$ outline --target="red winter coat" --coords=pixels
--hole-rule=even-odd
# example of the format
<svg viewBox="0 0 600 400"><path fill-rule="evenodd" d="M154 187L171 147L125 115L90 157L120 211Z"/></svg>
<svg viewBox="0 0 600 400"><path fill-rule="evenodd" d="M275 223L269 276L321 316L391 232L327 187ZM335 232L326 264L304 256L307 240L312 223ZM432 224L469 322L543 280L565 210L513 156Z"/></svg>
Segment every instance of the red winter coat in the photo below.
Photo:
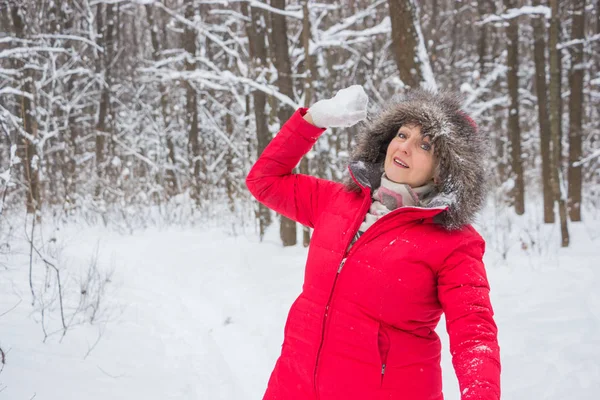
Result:
<svg viewBox="0 0 600 400"><path fill-rule="evenodd" d="M402 207L382 217L347 250L372 202L370 190L355 180L362 188L361 192L349 191L344 184L291 172L324 130L311 125L302 118L307 109L299 109L266 148L249 173L246 183L252 194L266 206L314 230L309 249L302 292L292 305L285 326L281 354L270 377L263 400L368 400L373 399L408 400L442 400L441 342L434 330L444 312L450 340L450 348L463 399L496 400L500 398L500 365L497 332L489 297L489 287L483 263L484 241L470 225L457 230L447 230L434 222L434 216L445 211L445 207L426 208Z"/></svg>

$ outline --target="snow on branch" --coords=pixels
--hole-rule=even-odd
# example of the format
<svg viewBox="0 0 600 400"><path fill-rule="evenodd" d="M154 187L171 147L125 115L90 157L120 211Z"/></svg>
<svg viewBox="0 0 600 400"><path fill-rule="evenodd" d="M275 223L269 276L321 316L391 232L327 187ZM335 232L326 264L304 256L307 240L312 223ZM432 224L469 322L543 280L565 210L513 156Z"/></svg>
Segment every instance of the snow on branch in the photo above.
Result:
<svg viewBox="0 0 600 400"><path fill-rule="evenodd" d="M419 12L420 14L419 5L413 0L411 0L413 8L415 11L414 19L415 18L414 24L416 31L418 40L416 52L420 62L421 73L423 78L423 86L437 91L437 85L433 71L430 64L429 55L426 48L424 37L421 30Z"/></svg>
<svg viewBox="0 0 600 400"><path fill-rule="evenodd" d="M0 96L5 95L13 95L22 96L27 98L33 102L34 98L31 93L25 92L21 90L19 90L15 88L10 87L0 88Z"/></svg>
<svg viewBox="0 0 600 400"><path fill-rule="evenodd" d="M252 7L260 8L270 12L301 20L303 19L303 14L301 10L296 12L292 11L288 11L275 8L267 4L257 1L250 0L246 2Z"/></svg>
<svg viewBox="0 0 600 400"><path fill-rule="evenodd" d="M374 9L383 4L387 3L387 0L378 0L362 11L359 12L354 15L347 18L340 23L333 26L322 33L323 37L332 37L337 33L348 28L368 16L372 15Z"/></svg>
<svg viewBox="0 0 600 400"><path fill-rule="evenodd" d="M220 47L226 53L231 56L238 60L238 65L245 65L241 62L239 53L229 47L217 36L211 33L211 29L204 27L204 25L201 21L197 21L193 22L182 16L178 14L161 3L153 3L156 5L174 18L179 22L196 30L201 34L205 36Z"/></svg>
<svg viewBox="0 0 600 400"><path fill-rule="evenodd" d="M214 128L214 130L228 145L235 153L238 157L242 158L244 157L242 153L234 144L228 136L220 127L213 117L210 112L204 109L202 111L205 117L210 121Z"/></svg>
<svg viewBox="0 0 600 400"><path fill-rule="evenodd" d="M578 161L573 163L573 167L578 167L582 166L586 164L592 160L598 158L600 158L600 149L596 149L593 153L586 157Z"/></svg>
<svg viewBox="0 0 600 400"><path fill-rule="evenodd" d="M16 128L19 134L31 142L37 144L38 140L37 138L33 136L23 129L22 119L13 115L13 114L0 104L0 118L2 118L6 121L10 121L15 129Z"/></svg>
<svg viewBox="0 0 600 400"><path fill-rule="evenodd" d="M487 87L494 82L501 76L505 75L508 68L503 64L497 64L495 68L483 78L477 88L473 89L469 87L465 86L461 86L461 91L470 92L468 96L463 105L463 107L468 108L483 94L488 90Z"/></svg>
<svg viewBox="0 0 600 400"><path fill-rule="evenodd" d="M391 32L391 22L390 18L386 16L379 24L373 27L359 31L353 30L344 30L338 31L331 35L322 35L320 39L315 42L310 41L309 48L309 54L313 55L320 48L340 47L345 49L358 56L360 56L360 52L357 51L349 46L349 45L357 43L363 43L370 40L370 37L381 34L387 34Z"/></svg>
<svg viewBox="0 0 600 400"><path fill-rule="evenodd" d="M240 84L248 86L254 89L259 90L278 99L282 103L296 109L302 106L271 85L260 83L253 79L235 75L229 71L222 71L221 73L211 72L204 70L187 71L171 70L160 70L153 68L143 68L140 72L154 74L164 81L177 80L182 80L198 82L203 84L215 90L230 91L231 85Z"/></svg>
<svg viewBox="0 0 600 400"><path fill-rule="evenodd" d="M35 47L21 47L0 51L0 59L14 57L31 55L38 52L59 53L69 53L68 49L60 48L55 48L49 47L37 46Z"/></svg>
<svg viewBox="0 0 600 400"><path fill-rule="evenodd" d="M207 5L221 5L219 6L227 5L233 3L247 3L250 7L259 8L267 11L273 13L283 15L287 17L293 18L297 19L302 20L303 14L301 10L297 11L283 10L273 7L263 2L255 0L230 0L226 1L220 0L203 0L200 4ZM138 2L153 3L153 1L147 0L135 0ZM244 19L246 17L240 16Z"/></svg>
<svg viewBox="0 0 600 400"><path fill-rule="evenodd" d="M391 32L391 21L389 16L386 16L379 24L371 28L366 29L358 31L352 30L342 30L327 38L330 41L334 39L342 39L354 37L367 37Z"/></svg>
<svg viewBox="0 0 600 400"><path fill-rule="evenodd" d="M515 8L507 10L507 12L501 15L493 15L489 16L481 21L477 22L476 25L481 25L494 22L501 22L516 18L520 16L527 15L541 15L548 19L551 17L551 10L548 6L524 6L520 8Z"/></svg>
<svg viewBox="0 0 600 400"><path fill-rule="evenodd" d="M80 41L92 46L100 52L104 52L104 49L93 41L87 38L79 36L72 35L58 34L39 34L32 37L35 39L56 39L69 40Z"/></svg>
<svg viewBox="0 0 600 400"><path fill-rule="evenodd" d="M565 42L558 45L557 44L557 49L561 50L568 47L580 44L582 44L586 45L594 41L600 40L600 34L596 34L586 39L576 39Z"/></svg>

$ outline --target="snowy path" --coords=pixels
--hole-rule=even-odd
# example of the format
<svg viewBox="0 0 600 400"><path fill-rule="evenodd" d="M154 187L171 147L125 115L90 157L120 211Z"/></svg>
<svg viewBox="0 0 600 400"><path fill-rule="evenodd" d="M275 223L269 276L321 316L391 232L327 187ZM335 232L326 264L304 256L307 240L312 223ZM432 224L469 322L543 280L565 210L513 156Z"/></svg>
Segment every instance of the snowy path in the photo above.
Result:
<svg viewBox="0 0 600 400"><path fill-rule="evenodd" d="M0 314L16 304L20 296L24 299L15 309L0 318L0 345L8 351L6 367L0 376L0 399L79 399L204 399L217 400L260 399L281 345L284 321L289 307L300 289L306 250L301 248L282 249L276 242L276 230L260 245L254 235L231 237L217 231L150 231L124 237L96 229L77 230L68 228L59 238L65 244L65 254L74 263L85 263L100 239L100 265L116 267L110 301L114 310L120 310L105 327L101 340L88 357L83 357L98 335L95 327L76 327L60 344L55 337L44 344L40 326L36 323L29 304L26 261L21 255L3 261L11 267L2 273L0 284ZM583 232L579 234L571 249L542 258L512 254L506 263L489 263L488 272L492 287L492 298L499 327L503 366L503 399L599 399L600 394L600 272L597 268L600 252L598 239L593 243ZM447 351L443 320L439 327L445 348L443 363L446 399L459 399L457 385Z"/></svg>

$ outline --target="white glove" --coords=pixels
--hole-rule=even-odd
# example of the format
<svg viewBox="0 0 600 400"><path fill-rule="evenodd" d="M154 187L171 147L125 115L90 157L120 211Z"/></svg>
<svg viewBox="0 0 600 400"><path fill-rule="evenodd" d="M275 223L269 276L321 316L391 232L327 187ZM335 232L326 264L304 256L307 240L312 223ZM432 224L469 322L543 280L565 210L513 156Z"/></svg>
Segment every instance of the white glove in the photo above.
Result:
<svg viewBox="0 0 600 400"><path fill-rule="evenodd" d="M363 120L367 117L368 97L361 85L354 85L338 91L334 97L329 99L319 101L312 105L308 111L312 117L313 121L315 125L322 128L335 127L350 127Z"/></svg>

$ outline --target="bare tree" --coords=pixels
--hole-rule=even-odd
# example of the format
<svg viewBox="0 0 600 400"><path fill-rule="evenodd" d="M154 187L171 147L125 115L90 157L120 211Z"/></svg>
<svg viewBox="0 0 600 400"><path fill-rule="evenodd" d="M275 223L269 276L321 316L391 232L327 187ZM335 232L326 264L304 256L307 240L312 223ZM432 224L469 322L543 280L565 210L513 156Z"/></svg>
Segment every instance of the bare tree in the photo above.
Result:
<svg viewBox="0 0 600 400"><path fill-rule="evenodd" d="M198 205L200 204L202 195L201 160L203 156L200 151L199 138L199 128L198 103L197 94L192 82L188 79L186 82L186 123L188 135L188 157L193 178L192 179L194 186L193 197ZM189 25L185 23L183 37L183 46L186 53L185 68L188 73L193 72L196 68L196 31ZM197 12L194 0L190 0L185 2L185 18L192 21Z"/></svg>
<svg viewBox="0 0 600 400"><path fill-rule="evenodd" d="M431 87L436 87L435 81L427 53L426 47L420 26L419 9L417 3L413 0L388 0L389 10L391 20L393 52L400 75L401 80L408 86L415 88L425 84Z"/></svg>
<svg viewBox="0 0 600 400"><path fill-rule="evenodd" d="M40 158L37 151L38 131L38 126L35 111L35 103L36 95L33 84L34 76L30 66L27 67L23 61L16 61L17 69L21 69L21 91L19 102L20 106L18 110L23 126L21 133L23 144L25 159L24 169L27 186L26 204L28 213L34 213L41 208L41 201L39 176ZM14 2L11 6L11 13L16 37L26 42L25 21L26 10L24 6Z"/></svg>
<svg viewBox="0 0 600 400"><path fill-rule="evenodd" d="M523 188L544 194L544 222L554 219L553 204L568 197L572 220L585 201L594 202L600 186L596 150L600 144L597 84L600 13L586 1L590 23L582 30L578 11L566 18L575 3L559 2L562 14L553 28L554 45L549 44L542 16L549 8L518 8L528 2L489 0L475 2L398 0L313 2L307 0L220 3L194 0L175 0L148 2L47 0L10 2L10 12L0 12L0 177L5 177L10 168L10 185L0 187L4 213L25 200L31 213L43 202L51 210L122 225L124 229L148 224L147 208L157 205L162 218L187 220L181 208L204 220L224 205L236 216L250 196L240 185L245 171L299 104L307 105L348 85L362 83L373 101L373 110L407 87L433 86L465 93L465 107L498 146L489 166L496 171L498 208L514 204L519 213L524 197ZM331 129L299 165L299 171L334 180L343 178L358 129ZM262 238L273 214L261 205L256 214ZM282 241L295 244L293 223L283 220ZM562 68L568 69L569 88L561 89L561 80ZM561 120L568 117L569 141L562 137ZM9 165L12 144L18 144L14 165ZM545 45L552 51L552 62L545 60ZM541 157L541 173L531 172ZM569 97L568 115L560 102ZM543 0L532 0L532 6L548 5ZM531 28L517 24L530 17ZM429 60L436 63L435 84ZM568 40L559 40L563 20L563 35L568 32ZM303 243L308 244L309 232L305 229ZM561 151L561 143L569 144L568 151Z"/></svg>
<svg viewBox="0 0 600 400"><path fill-rule="evenodd" d="M572 221L581 221L582 177L582 167L574 164L582 158L582 130L583 108L583 81L585 72L583 46L583 42L585 31L585 0L574 0L572 12L571 38L575 43L569 47L571 54L571 68L569 77L570 85L569 118L569 151L568 182L569 216Z"/></svg>
<svg viewBox="0 0 600 400"><path fill-rule="evenodd" d="M171 116L169 111L167 91L165 85L161 82L159 86L160 94L160 107L162 115L162 126L166 139L169 164L166 169L167 179L167 186L166 191L168 195L173 195L180 191L180 185L174 170L176 165L176 152L173 137L170 131L171 127ZM151 41L153 49L152 56L154 61L158 62L160 59L161 44L159 36L159 26L157 22L151 4L146 4L145 8L147 20L149 27Z"/></svg>
<svg viewBox="0 0 600 400"><path fill-rule="evenodd" d="M271 32L270 39L272 47L273 61L278 73L276 83L281 93L287 95L290 99L294 98L293 87L291 64L289 56L288 39L286 17L279 13L271 13ZM292 246L297 243L296 222L281 215L280 235L284 246ZM289 105L278 102L277 109L277 114L280 124L283 125L292 115L294 111ZM271 0L271 6L281 10L285 9L285 0Z"/></svg>
<svg viewBox="0 0 600 400"><path fill-rule="evenodd" d="M488 33L489 31L488 24L482 24L479 28L479 34L477 46L478 53L478 57L479 71L481 76L483 76L485 72L485 67L486 59L488 48ZM479 17L482 18L486 16L490 12L489 1L487 0L477 1L477 9ZM433 11L434 15L438 14L435 8ZM437 5L437 1L433 4Z"/></svg>
<svg viewBox="0 0 600 400"><path fill-rule="evenodd" d="M110 135L111 130L107 125L107 120L110 112L111 92L111 80L112 58L113 54L112 49L114 29L114 19L113 4L106 4L106 22L104 19L103 6L100 2L97 6L96 18L98 37L98 45L104 49L97 61L97 72L104 71L97 124L96 129L96 164L98 181L96 187L96 196L100 196L104 186L102 181L105 177L106 161L106 137Z"/></svg>
<svg viewBox="0 0 600 400"><path fill-rule="evenodd" d="M304 50L304 66L306 77L304 85L304 106L309 108L312 103L313 85L314 80L317 78L317 71L313 63L312 56L310 53L311 29L310 18L310 14L307 0L303 0L302 4L303 16L302 39ZM307 157L303 157L300 163L299 169L301 174L309 174L309 160ZM310 243L310 229L304 225L303 230L303 246L308 247Z"/></svg>
<svg viewBox="0 0 600 400"><path fill-rule="evenodd" d="M559 217L561 226L562 246L566 248L569 244L569 235L567 223L567 217L566 194L562 187L560 147L561 127L561 103L560 99L561 95L560 89L561 69L559 51L558 47L560 26L559 15L559 7L558 0L550 0L550 5L552 14L550 23L549 40L550 85L550 102L549 106L550 110L549 115L550 119L551 139L552 150L551 155L552 181L554 196L555 200L558 204Z"/></svg>
<svg viewBox="0 0 600 400"><path fill-rule="evenodd" d="M542 165L542 172L541 176L542 182L544 205L544 223L554 223L554 198L551 183L550 144L551 133L550 128L550 122L548 112L548 93L546 75L546 42L545 37L546 33L545 20L541 17L533 18L532 21L534 37L534 56L536 72L536 89L538 104L538 112ZM534 5L538 6L542 5L542 0L535 0Z"/></svg>
<svg viewBox="0 0 600 400"><path fill-rule="evenodd" d="M251 21L246 21L246 31L248 38L250 54L252 64L253 78L261 82L266 80L265 74L267 73L266 23L263 11L257 8L250 8L247 3L242 3L242 13ZM270 136L266 111L266 94L260 90L255 90L252 92L253 100L257 142L257 156L260 156L270 141ZM271 223L270 210L265 206L259 203L257 215L259 222L259 232L261 240L264 236L265 230Z"/></svg>
<svg viewBox="0 0 600 400"><path fill-rule="evenodd" d="M524 214L525 210L525 203L524 198L525 190L521 151L521 132L519 120L519 56L518 50L519 46L519 28L517 18L513 18L508 21L508 27L506 31L508 42L507 46L508 88L510 99L510 103L508 115L508 126L510 138L511 150L511 161L512 173L515 184L513 189L515 210L518 215ZM516 0L504 0L504 7L506 11L515 8Z"/></svg>

